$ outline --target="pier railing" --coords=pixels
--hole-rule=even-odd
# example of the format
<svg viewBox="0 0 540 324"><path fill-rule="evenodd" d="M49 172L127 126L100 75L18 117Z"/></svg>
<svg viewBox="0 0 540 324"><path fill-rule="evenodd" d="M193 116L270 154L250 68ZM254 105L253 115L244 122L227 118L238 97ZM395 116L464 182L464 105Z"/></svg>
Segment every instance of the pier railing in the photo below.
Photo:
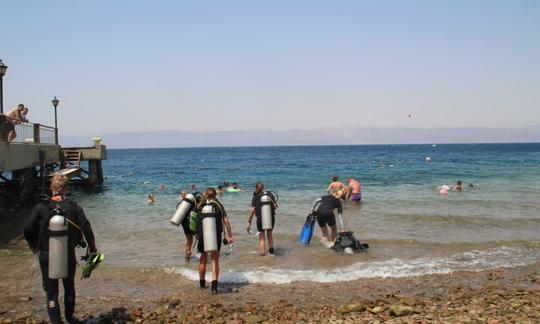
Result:
<svg viewBox="0 0 540 324"><path fill-rule="evenodd" d="M54 144L58 145L58 138L57 134L58 130L53 127L44 125L38 123L22 122L19 120L8 117L0 113L0 142L7 142L8 136L8 132L6 128L10 123L14 125L16 136L11 142L14 143L24 143L47 144Z"/></svg>

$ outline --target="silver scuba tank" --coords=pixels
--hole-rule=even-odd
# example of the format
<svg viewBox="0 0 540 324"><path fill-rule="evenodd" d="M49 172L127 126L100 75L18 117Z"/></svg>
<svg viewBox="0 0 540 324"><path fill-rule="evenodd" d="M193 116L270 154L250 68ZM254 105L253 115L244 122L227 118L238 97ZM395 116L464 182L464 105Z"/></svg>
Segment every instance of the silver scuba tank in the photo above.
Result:
<svg viewBox="0 0 540 324"><path fill-rule="evenodd" d="M196 200L194 195L192 194L187 194L185 198L184 197L177 209L170 220L171 223L177 226L179 226L182 222L185 217L190 211L195 203Z"/></svg>
<svg viewBox="0 0 540 324"><path fill-rule="evenodd" d="M261 213L262 229L265 230L271 230L272 228L272 202L273 204L271 197L267 194L266 193L261 196Z"/></svg>
<svg viewBox="0 0 540 324"><path fill-rule="evenodd" d="M322 201L322 200L323 199L319 198L314 201L313 208L312 208L314 212L318 211L319 207L320 208Z"/></svg>
<svg viewBox="0 0 540 324"><path fill-rule="evenodd" d="M61 215L53 215L49 222L49 238L48 275L50 279L64 279L68 277L68 224L66 218Z"/></svg>
<svg viewBox="0 0 540 324"><path fill-rule="evenodd" d="M203 207L201 212L202 222L202 230L203 238L204 252L213 252L218 251L217 232L217 228L215 210L211 204L208 204Z"/></svg>

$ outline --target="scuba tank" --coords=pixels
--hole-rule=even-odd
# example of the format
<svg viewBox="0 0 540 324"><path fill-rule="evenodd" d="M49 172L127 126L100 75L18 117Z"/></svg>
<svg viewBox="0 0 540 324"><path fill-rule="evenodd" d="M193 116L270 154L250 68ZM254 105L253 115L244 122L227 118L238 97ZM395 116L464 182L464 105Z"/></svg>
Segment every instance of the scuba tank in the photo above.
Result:
<svg viewBox="0 0 540 324"><path fill-rule="evenodd" d="M202 224L203 243L204 247L204 252L213 252L218 251L217 232L217 228L215 210L213 206L209 203L203 207L201 212Z"/></svg>
<svg viewBox="0 0 540 324"><path fill-rule="evenodd" d="M177 226L179 226L185 217L190 211L195 204L196 200L195 196L192 194L187 194L185 198L181 201L176 211L170 220L171 223Z"/></svg>
<svg viewBox="0 0 540 324"><path fill-rule="evenodd" d="M322 201L322 200L323 199L319 198L315 200L313 206L313 212L317 212L321 205Z"/></svg>
<svg viewBox="0 0 540 324"><path fill-rule="evenodd" d="M265 192L261 197L261 213L262 229L265 230L271 230L272 228L272 206L273 202L271 197Z"/></svg>
<svg viewBox="0 0 540 324"><path fill-rule="evenodd" d="M48 264L48 277L51 279L64 279L68 277L68 224L67 219L63 216L63 212L60 208L56 208L53 212L55 215L50 218L49 223L49 241Z"/></svg>

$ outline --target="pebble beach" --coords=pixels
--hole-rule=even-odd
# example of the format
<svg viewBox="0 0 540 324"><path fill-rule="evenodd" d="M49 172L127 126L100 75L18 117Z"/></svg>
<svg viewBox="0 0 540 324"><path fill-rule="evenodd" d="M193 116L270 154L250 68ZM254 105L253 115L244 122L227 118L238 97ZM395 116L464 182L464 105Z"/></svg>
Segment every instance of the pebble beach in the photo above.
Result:
<svg viewBox="0 0 540 324"><path fill-rule="evenodd" d="M75 281L78 290L76 316L83 323L490 323L537 323L540 319L540 304L539 263L526 266L480 271L461 271L448 274L425 275L399 278L371 278L347 282L327 283L299 282L287 284L220 284L218 295L212 295L208 289L200 289L196 283L176 274L169 274L161 270L138 268L103 267L96 270L90 279ZM25 251L23 257L17 251L24 243L20 241L8 249L0 249L4 261L0 275L0 323L47 323L44 294L40 287L40 275L34 255Z"/></svg>

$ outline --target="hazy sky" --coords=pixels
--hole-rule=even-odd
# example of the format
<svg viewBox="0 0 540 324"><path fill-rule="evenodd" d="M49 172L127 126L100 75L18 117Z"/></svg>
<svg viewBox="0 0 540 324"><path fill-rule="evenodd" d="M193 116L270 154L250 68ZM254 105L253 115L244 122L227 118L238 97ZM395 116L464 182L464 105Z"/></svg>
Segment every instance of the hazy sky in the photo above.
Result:
<svg viewBox="0 0 540 324"><path fill-rule="evenodd" d="M540 1L205 1L5 1L0 4L0 58L9 67L4 80L4 105L8 108L24 102L30 107L30 120L54 126L51 98L56 95L60 100L59 125L63 134L98 134L106 132L173 129L206 130L314 128L347 125L422 127L515 127L540 124Z"/></svg>

